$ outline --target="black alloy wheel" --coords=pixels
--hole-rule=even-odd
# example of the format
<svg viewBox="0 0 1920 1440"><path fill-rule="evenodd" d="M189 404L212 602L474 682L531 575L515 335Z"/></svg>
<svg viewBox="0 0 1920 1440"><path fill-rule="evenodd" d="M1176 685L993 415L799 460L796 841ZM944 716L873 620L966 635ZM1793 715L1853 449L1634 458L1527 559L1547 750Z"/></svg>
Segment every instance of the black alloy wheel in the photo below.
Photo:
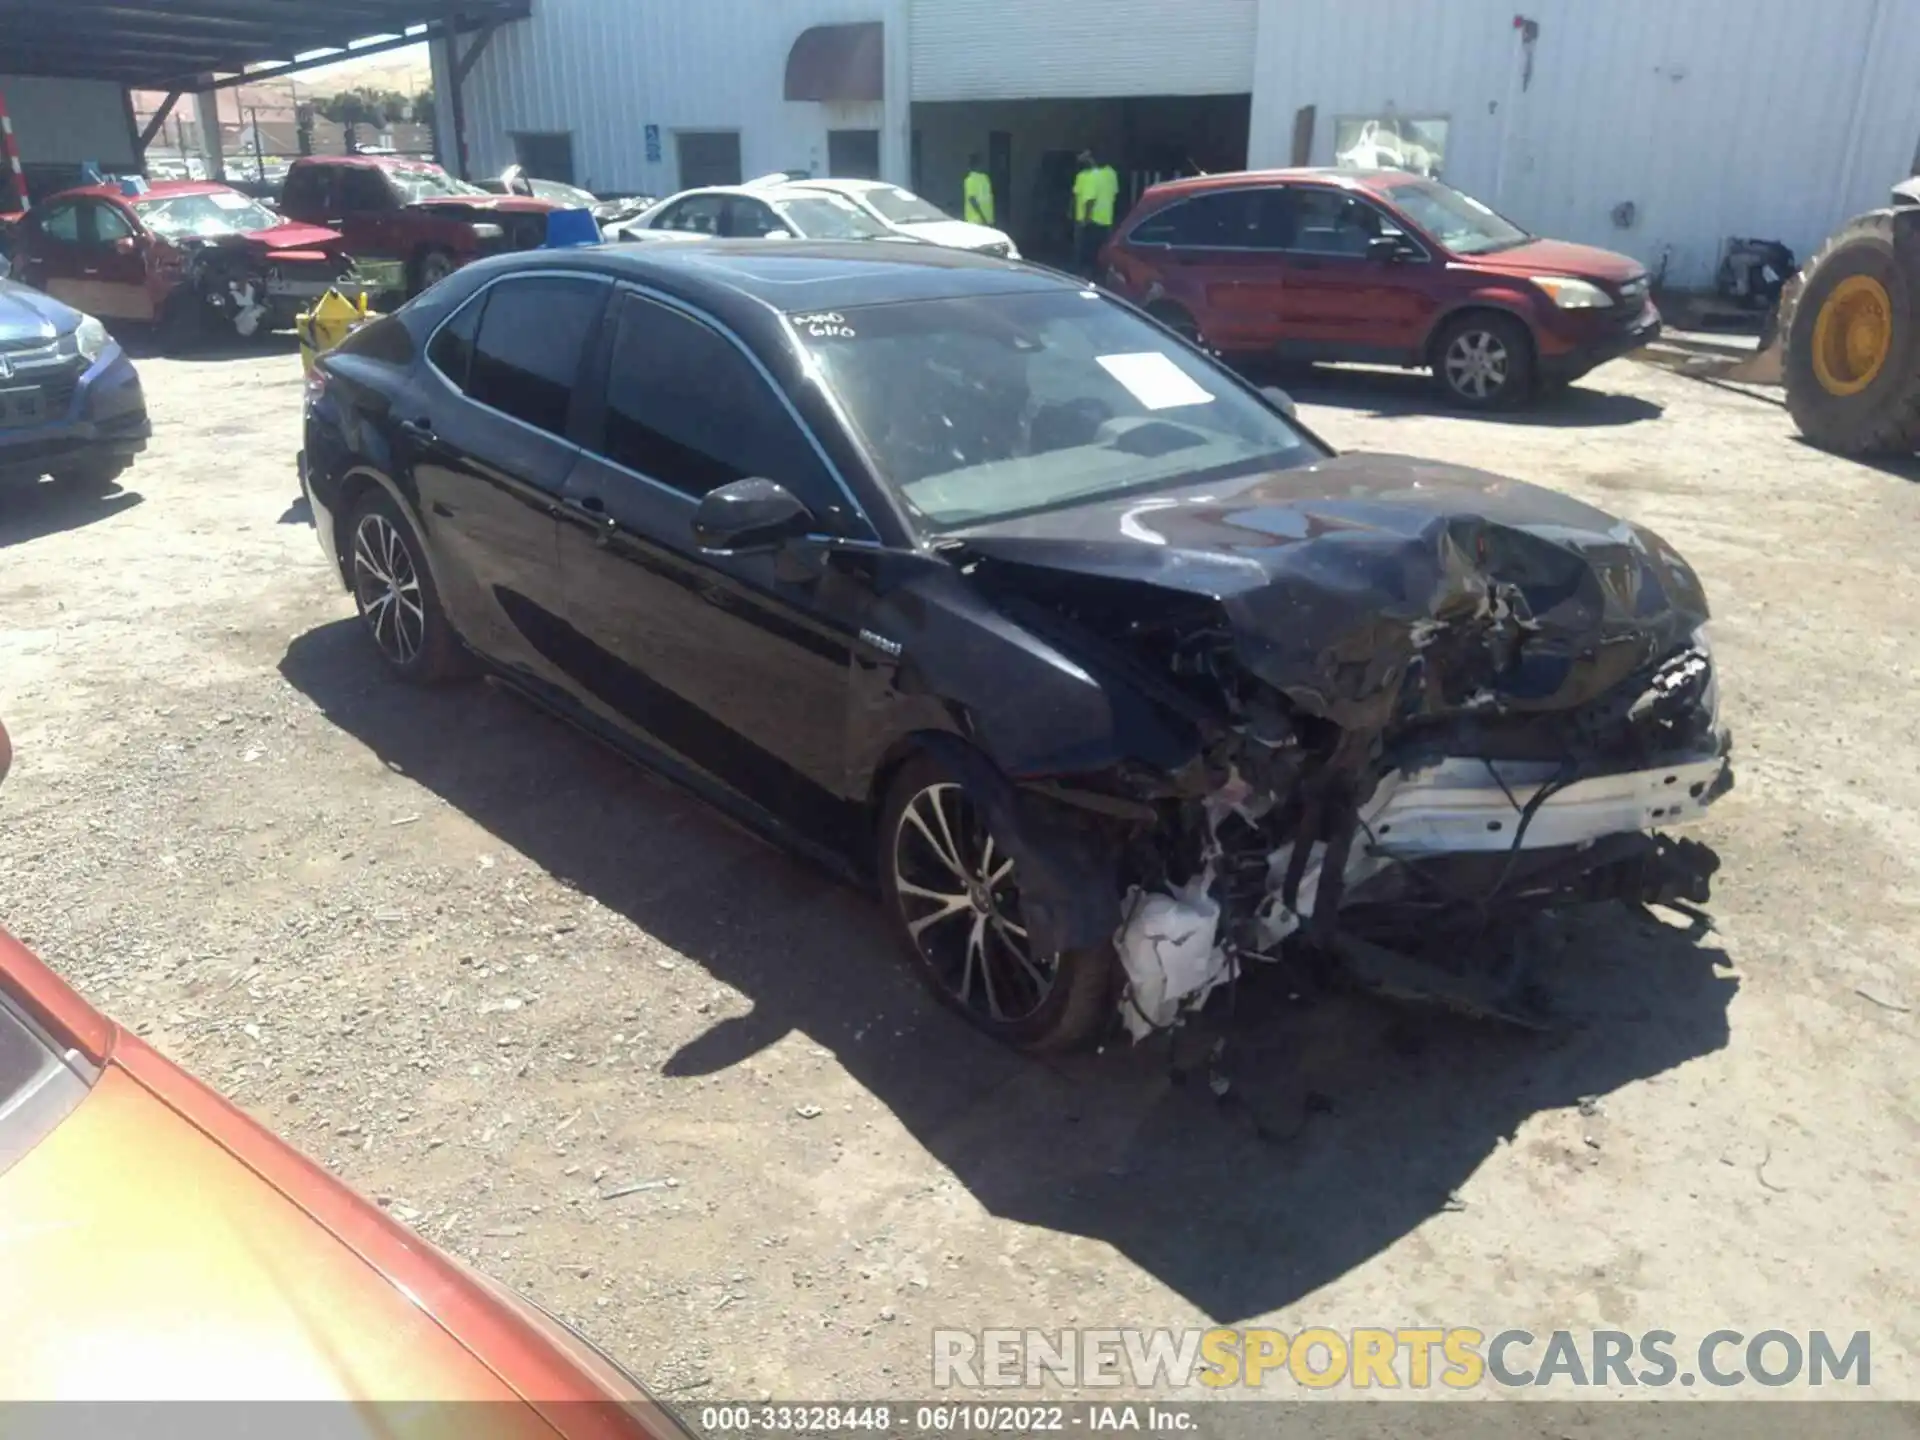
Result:
<svg viewBox="0 0 1920 1440"><path fill-rule="evenodd" d="M359 615L383 661L399 676L421 684L450 678L465 670L465 655L441 608L415 532L385 492L371 492L349 519L347 562L352 590Z"/></svg>
<svg viewBox="0 0 1920 1440"><path fill-rule="evenodd" d="M879 856L883 891L917 970L937 995L983 1031L1019 1048L1037 1051L1064 1049L1086 1042L1111 1019L1112 947L1061 954L1037 953L1027 929L1017 864L988 824L983 810L958 779L929 757L911 762L894 783L883 821Z"/></svg>

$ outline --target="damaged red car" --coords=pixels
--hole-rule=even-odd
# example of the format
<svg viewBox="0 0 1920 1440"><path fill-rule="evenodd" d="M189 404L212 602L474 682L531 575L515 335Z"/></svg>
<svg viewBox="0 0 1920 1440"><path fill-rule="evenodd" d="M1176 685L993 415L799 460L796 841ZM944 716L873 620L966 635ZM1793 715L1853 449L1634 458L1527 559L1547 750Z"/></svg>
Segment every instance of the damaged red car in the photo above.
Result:
<svg viewBox="0 0 1920 1440"><path fill-rule="evenodd" d="M216 328L229 328L242 335L291 326L297 314L330 287L344 283L353 269L342 236L334 230L287 220L257 200L221 184L200 181L166 181L131 190L106 184L67 190L35 205L18 227L13 264L15 277L80 310L102 319L157 323L170 347L187 344Z"/></svg>
<svg viewBox="0 0 1920 1440"><path fill-rule="evenodd" d="M1732 781L1699 577L1673 547L1641 526L1524 481L1413 457L1335 452L1266 394L1119 300L1054 272L942 248L788 242L773 265L763 241L693 241L500 257L465 269L321 359L308 396L302 474L323 551L357 604L370 648L398 678L427 682L488 671L769 832L874 884L916 969L942 998L996 1038L1037 1050L1171 1024L1245 967L1275 961L1524 1021L1530 992L1498 940L1539 909L1594 902L1705 902L1716 857L1665 832L1699 818Z"/></svg>

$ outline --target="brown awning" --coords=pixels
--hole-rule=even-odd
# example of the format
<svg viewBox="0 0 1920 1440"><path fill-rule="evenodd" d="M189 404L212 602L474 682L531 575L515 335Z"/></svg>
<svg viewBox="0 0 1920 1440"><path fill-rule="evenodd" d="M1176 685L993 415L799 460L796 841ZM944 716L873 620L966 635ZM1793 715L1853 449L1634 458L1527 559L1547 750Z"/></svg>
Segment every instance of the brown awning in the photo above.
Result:
<svg viewBox="0 0 1920 1440"><path fill-rule="evenodd" d="M816 26L801 33L789 52L785 75L785 98L790 101L878 101L884 98L884 22L873 22Z"/></svg>

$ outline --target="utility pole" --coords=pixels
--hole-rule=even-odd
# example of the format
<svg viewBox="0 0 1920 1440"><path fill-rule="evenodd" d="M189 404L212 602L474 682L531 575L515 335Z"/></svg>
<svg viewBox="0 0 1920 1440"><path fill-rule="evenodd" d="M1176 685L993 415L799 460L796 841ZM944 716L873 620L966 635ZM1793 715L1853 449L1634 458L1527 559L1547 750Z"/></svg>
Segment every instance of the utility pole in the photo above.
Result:
<svg viewBox="0 0 1920 1440"><path fill-rule="evenodd" d="M256 164L256 179L258 183L265 184L264 164L258 120L257 107L249 106L247 111L252 137L253 147Z"/></svg>

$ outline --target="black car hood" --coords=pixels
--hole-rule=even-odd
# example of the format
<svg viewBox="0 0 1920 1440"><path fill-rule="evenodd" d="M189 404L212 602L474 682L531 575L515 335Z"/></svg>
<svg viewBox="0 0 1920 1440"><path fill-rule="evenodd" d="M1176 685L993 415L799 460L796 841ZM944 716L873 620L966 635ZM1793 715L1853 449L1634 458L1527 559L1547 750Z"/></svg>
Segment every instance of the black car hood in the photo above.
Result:
<svg viewBox="0 0 1920 1440"><path fill-rule="evenodd" d="M983 583L1060 596L1066 576L1089 581L1081 618L1126 609L1138 629L1138 606L1107 606L1112 587L1148 587L1214 601L1242 664L1305 710L1350 728L1381 729L1399 715L1448 709L1492 696L1513 709L1571 708L1688 641L1709 613L1697 578L1681 557L1654 534L1557 492L1473 469L1395 455L1349 454L1310 465L1081 504L971 528L956 536Z"/></svg>

